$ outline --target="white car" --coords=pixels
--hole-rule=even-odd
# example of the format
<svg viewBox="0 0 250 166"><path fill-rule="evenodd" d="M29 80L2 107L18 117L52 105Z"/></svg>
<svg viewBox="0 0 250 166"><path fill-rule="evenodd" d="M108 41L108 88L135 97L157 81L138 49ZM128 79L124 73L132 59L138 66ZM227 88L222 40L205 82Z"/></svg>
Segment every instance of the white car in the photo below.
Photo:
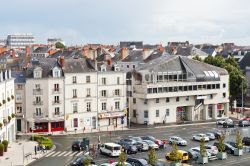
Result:
<svg viewBox="0 0 250 166"><path fill-rule="evenodd" d="M197 159L200 155L200 148L199 147L195 147L188 150L188 151L192 156L193 159ZM207 154L208 158L211 158L212 155L211 154L207 149Z"/></svg>
<svg viewBox="0 0 250 166"><path fill-rule="evenodd" d="M204 134L198 134L193 136L193 140L198 141L200 141L204 138L205 141L209 141L210 140L209 137Z"/></svg>
<svg viewBox="0 0 250 166"><path fill-rule="evenodd" d="M212 133L206 133L206 136L208 136L210 140L215 140L215 135Z"/></svg>
<svg viewBox="0 0 250 166"><path fill-rule="evenodd" d="M147 143L150 149L157 149L155 150L159 149L159 146L157 144L150 140L143 140L143 142Z"/></svg>
<svg viewBox="0 0 250 166"><path fill-rule="evenodd" d="M210 145L205 145L205 147L208 151L208 152L212 154L210 155L217 155L218 153L218 148L216 146Z"/></svg>
<svg viewBox="0 0 250 166"><path fill-rule="evenodd" d="M173 136L169 138L169 144L173 144L173 142L176 142L177 146L178 145L186 146L187 145L187 141L181 138L182 137L175 136Z"/></svg>
<svg viewBox="0 0 250 166"><path fill-rule="evenodd" d="M104 163L99 166L118 166L118 162L115 162L111 163ZM129 163L125 162L124 165L125 166L133 166Z"/></svg>
<svg viewBox="0 0 250 166"><path fill-rule="evenodd" d="M233 120L228 118L229 117L225 117L225 118L220 119L216 122L218 125L222 125L226 122L233 122Z"/></svg>

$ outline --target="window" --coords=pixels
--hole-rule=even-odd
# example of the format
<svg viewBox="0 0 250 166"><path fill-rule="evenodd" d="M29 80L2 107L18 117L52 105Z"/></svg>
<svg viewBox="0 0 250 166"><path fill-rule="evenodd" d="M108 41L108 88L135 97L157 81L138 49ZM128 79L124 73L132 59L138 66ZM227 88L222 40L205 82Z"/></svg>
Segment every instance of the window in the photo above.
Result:
<svg viewBox="0 0 250 166"><path fill-rule="evenodd" d="M102 103L102 110L105 111L106 111L106 103Z"/></svg>
<svg viewBox="0 0 250 166"><path fill-rule="evenodd" d="M129 68L129 65L127 65L127 68Z"/></svg>
<svg viewBox="0 0 250 166"><path fill-rule="evenodd" d="M77 113L78 111L78 103L73 103L73 113Z"/></svg>
<svg viewBox="0 0 250 166"><path fill-rule="evenodd" d="M59 91L59 84L54 84L54 91Z"/></svg>
<svg viewBox="0 0 250 166"><path fill-rule="evenodd" d="M19 106L16 108L17 112L18 113L22 113L22 108L23 107Z"/></svg>
<svg viewBox="0 0 250 166"><path fill-rule="evenodd" d="M60 108L59 107L55 107L55 115L59 115L60 113Z"/></svg>
<svg viewBox="0 0 250 166"><path fill-rule="evenodd" d="M136 110L133 110L133 117L136 117Z"/></svg>
<svg viewBox="0 0 250 166"><path fill-rule="evenodd" d="M216 89L220 89L220 84L216 84Z"/></svg>
<svg viewBox="0 0 250 166"><path fill-rule="evenodd" d="M189 96L186 96L186 101L189 101Z"/></svg>
<svg viewBox="0 0 250 166"><path fill-rule="evenodd" d="M153 88L153 93L157 93L157 88Z"/></svg>
<svg viewBox="0 0 250 166"><path fill-rule="evenodd" d="M189 87L188 90L191 91L192 91L193 87L191 86L187 86Z"/></svg>
<svg viewBox="0 0 250 166"><path fill-rule="evenodd" d="M41 97L40 96L36 96L36 103L40 103L41 101Z"/></svg>
<svg viewBox="0 0 250 166"><path fill-rule="evenodd" d="M75 89L73 89L73 98L77 98L77 90Z"/></svg>
<svg viewBox="0 0 250 166"><path fill-rule="evenodd" d="M146 98L144 101L144 104L147 104L148 102L148 100Z"/></svg>
<svg viewBox="0 0 250 166"><path fill-rule="evenodd" d="M106 78L102 78L102 85L106 85Z"/></svg>
<svg viewBox="0 0 250 166"><path fill-rule="evenodd" d="M22 90L23 87L22 84L18 84L17 87L18 90Z"/></svg>
<svg viewBox="0 0 250 166"><path fill-rule="evenodd" d="M89 88L86 89L87 97L90 97L91 95L91 89Z"/></svg>
<svg viewBox="0 0 250 166"><path fill-rule="evenodd" d="M55 72L54 70L54 77L60 77L60 71L56 70Z"/></svg>
<svg viewBox="0 0 250 166"><path fill-rule="evenodd" d="M76 76L73 76L72 79L72 83L76 83L77 81Z"/></svg>
<svg viewBox="0 0 250 166"><path fill-rule="evenodd" d="M223 82L223 88L227 87L226 86L225 82L224 84Z"/></svg>
<svg viewBox="0 0 250 166"><path fill-rule="evenodd" d="M34 74L34 78L40 78L41 76L41 71L35 71Z"/></svg>
<svg viewBox="0 0 250 166"><path fill-rule="evenodd" d="M55 103L59 103L59 96L54 96L54 101Z"/></svg>
<svg viewBox="0 0 250 166"><path fill-rule="evenodd" d="M156 117L159 117L159 110L156 110Z"/></svg>
<svg viewBox="0 0 250 166"><path fill-rule="evenodd" d="M135 69L135 65L133 65L133 69Z"/></svg>
<svg viewBox="0 0 250 166"><path fill-rule="evenodd" d="M133 98L133 102L135 105L136 101L136 98Z"/></svg>
<svg viewBox="0 0 250 166"><path fill-rule="evenodd" d="M120 96L120 91L121 90L117 89L115 91L115 96Z"/></svg>
<svg viewBox="0 0 250 166"><path fill-rule="evenodd" d="M116 102L115 103L115 109L120 109L120 102L118 101Z"/></svg>
<svg viewBox="0 0 250 166"><path fill-rule="evenodd" d="M159 103L159 98L156 98L156 103Z"/></svg>
<svg viewBox="0 0 250 166"><path fill-rule="evenodd" d="M120 77L117 77L117 83L119 86L120 82Z"/></svg>
<svg viewBox="0 0 250 166"><path fill-rule="evenodd" d="M40 89L40 84L35 84L35 89Z"/></svg>
<svg viewBox="0 0 250 166"><path fill-rule="evenodd" d="M176 102L179 102L179 97L176 97Z"/></svg>
<svg viewBox="0 0 250 166"><path fill-rule="evenodd" d="M164 116L169 116L170 114L169 109L166 109L166 115Z"/></svg>
<svg viewBox="0 0 250 166"><path fill-rule="evenodd" d="M145 110L144 113L144 118L148 118L148 110Z"/></svg>
<svg viewBox="0 0 250 166"><path fill-rule="evenodd" d="M22 99L22 95L20 93L16 93L16 101L21 101Z"/></svg>
<svg viewBox="0 0 250 166"><path fill-rule="evenodd" d="M197 85L194 85L193 88L193 90L197 90Z"/></svg>
<svg viewBox="0 0 250 166"><path fill-rule="evenodd" d="M162 93L163 92L163 88L161 87L159 88L158 89L158 93Z"/></svg>
<svg viewBox="0 0 250 166"><path fill-rule="evenodd" d="M184 91L187 91L188 89L188 87L186 86L184 86Z"/></svg>
<svg viewBox="0 0 250 166"><path fill-rule="evenodd" d="M108 96L107 95L107 94L106 90L102 90L101 92L101 96L104 97Z"/></svg>
<svg viewBox="0 0 250 166"><path fill-rule="evenodd" d="M227 97L226 96L226 93L223 93L223 98Z"/></svg>
<svg viewBox="0 0 250 166"><path fill-rule="evenodd" d="M168 103L169 102L169 98L166 98L166 102Z"/></svg>
<svg viewBox="0 0 250 166"><path fill-rule="evenodd" d="M90 112L91 110L91 102L87 102L86 109L87 107L87 112Z"/></svg>
<svg viewBox="0 0 250 166"><path fill-rule="evenodd" d="M74 126L74 127L78 127L78 118L74 118L73 122Z"/></svg>
<svg viewBox="0 0 250 166"><path fill-rule="evenodd" d="M86 83L90 83L90 76L86 76Z"/></svg>
<svg viewBox="0 0 250 166"><path fill-rule="evenodd" d="M42 115L41 110L41 108L36 108L36 116L41 116Z"/></svg>

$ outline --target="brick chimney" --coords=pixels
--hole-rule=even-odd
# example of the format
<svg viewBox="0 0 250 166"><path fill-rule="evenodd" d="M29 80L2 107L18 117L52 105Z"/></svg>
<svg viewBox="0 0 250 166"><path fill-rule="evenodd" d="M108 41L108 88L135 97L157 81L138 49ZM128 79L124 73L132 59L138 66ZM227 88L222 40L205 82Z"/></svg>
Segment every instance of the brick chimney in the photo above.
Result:
<svg viewBox="0 0 250 166"><path fill-rule="evenodd" d="M125 59L129 54L129 52L128 48L121 48L120 53L120 57L121 59Z"/></svg>
<svg viewBox="0 0 250 166"><path fill-rule="evenodd" d="M89 48L88 47L84 47L82 51L82 53L84 57L89 58Z"/></svg>
<svg viewBox="0 0 250 166"><path fill-rule="evenodd" d="M143 48L143 52L142 57L143 55L143 60L147 59L150 55L152 51L151 51L147 48Z"/></svg>
<svg viewBox="0 0 250 166"><path fill-rule="evenodd" d="M64 65L65 61L64 56L60 56L58 59L59 64L61 68L64 68Z"/></svg>

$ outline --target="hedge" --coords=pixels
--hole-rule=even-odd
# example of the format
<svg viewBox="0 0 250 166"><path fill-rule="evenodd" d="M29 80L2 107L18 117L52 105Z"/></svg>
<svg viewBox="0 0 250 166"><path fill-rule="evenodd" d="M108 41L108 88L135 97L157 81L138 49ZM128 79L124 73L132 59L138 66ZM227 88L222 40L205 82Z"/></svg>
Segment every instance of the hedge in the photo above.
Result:
<svg viewBox="0 0 250 166"><path fill-rule="evenodd" d="M40 135L34 135L33 138L31 137L31 140L34 139L34 141L37 141L40 146L44 146L48 148L49 149L51 149L53 146L53 142L50 138Z"/></svg>

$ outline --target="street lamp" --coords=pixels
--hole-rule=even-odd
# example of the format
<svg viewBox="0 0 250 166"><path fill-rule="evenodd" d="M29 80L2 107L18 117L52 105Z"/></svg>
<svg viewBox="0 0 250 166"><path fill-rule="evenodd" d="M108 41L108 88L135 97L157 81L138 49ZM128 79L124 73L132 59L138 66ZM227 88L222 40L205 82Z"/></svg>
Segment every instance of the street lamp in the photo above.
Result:
<svg viewBox="0 0 250 166"><path fill-rule="evenodd" d="M243 103L243 82L244 78L245 77L241 76L241 101L242 99L241 104L242 115L244 116Z"/></svg>

